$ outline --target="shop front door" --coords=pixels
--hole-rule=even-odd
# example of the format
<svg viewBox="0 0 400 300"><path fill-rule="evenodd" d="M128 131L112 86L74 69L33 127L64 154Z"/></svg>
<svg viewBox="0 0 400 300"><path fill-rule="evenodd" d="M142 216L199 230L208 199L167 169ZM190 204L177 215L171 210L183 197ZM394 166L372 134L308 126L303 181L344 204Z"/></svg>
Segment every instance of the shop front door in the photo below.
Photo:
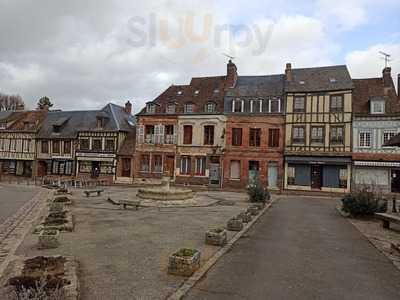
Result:
<svg viewBox="0 0 400 300"><path fill-rule="evenodd" d="M391 173L391 192L396 193L400 193L400 169L393 169Z"/></svg>
<svg viewBox="0 0 400 300"><path fill-rule="evenodd" d="M316 165L312 165L311 168L311 188L314 189L321 189L322 183L322 166Z"/></svg>

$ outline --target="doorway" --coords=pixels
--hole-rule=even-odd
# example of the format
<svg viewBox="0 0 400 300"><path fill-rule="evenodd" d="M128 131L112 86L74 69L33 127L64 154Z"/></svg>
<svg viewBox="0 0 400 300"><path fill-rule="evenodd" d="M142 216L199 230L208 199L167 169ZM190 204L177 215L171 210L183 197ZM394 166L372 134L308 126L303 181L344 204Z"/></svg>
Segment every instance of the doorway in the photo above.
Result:
<svg viewBox="0 0 400 300"><path fill-rule="evenodd" d="M391 174L391 192L396 193L400 193L400 169L392 169Z"/></svg>
<svg viewBox="0 0 400 300"><path fill-rule="evenodd" d="M122 172L121 176L124 177L130 177L131 175L131 159L129 158L122 158Z"/></svg>
<svg viewBox="0 0 400 300"><path fill-rule="evenodd" d="M318 165L312 165L311 168L311 188L314 189L321 189L322 185L322 166Z"/></svg>
<svg viewBox="0 0 400 300"><path fill-rule="evenodd" d="M278 178L278 167L276 163L272 162L273 163L269 163L268 168L268 187L274 189L275 189L279 186L277 186Z"/></svg>
<svg viewBox="0 0 400 300"><path fill-rule="evenodd" d="M173 156L167 156L166 159L165 169L165 173L172 178L174 177L175 163L175 157Z"/></svg>
<svg viewBox="0 0 400 300"><path fill-rule="evenodd" d="M92 178L98 178L100 174L100 162L96 161L92 161L92 167L91 174Z"/></svg>
<svg viewBox="0 0 400 300"><path fill-rule="evenodd" d="M259 173L260 165L259 161L249 161L249 184L255 184L259 179Z"/></svg>

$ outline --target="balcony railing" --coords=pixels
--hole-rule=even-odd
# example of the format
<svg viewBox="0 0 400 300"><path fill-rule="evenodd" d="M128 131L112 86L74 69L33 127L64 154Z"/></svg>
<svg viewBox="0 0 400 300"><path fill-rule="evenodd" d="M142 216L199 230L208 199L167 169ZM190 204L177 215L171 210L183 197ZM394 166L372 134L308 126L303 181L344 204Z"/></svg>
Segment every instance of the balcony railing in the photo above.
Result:
<svg viewBox="0 0 400 300"><path fill-rule="evenodd" d="M176 136L174 135L164 135L163 138L160 136L152 134L148 134L146 135L145 136L144 143L147 144L176 144Z"/></svg>

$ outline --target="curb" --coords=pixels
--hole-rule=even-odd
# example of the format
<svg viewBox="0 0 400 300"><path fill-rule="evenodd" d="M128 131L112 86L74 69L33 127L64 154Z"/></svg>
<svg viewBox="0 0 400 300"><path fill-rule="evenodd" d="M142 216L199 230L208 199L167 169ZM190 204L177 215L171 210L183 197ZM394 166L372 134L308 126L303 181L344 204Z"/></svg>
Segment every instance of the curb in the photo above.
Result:
<svg viewBox="0 0 400 300"><path fill-rule="evenodd" d="M235 243L245 234L272 205L276 200L271 200L271 202L267 204L259 214L253 218L250 222L245 225L243 229L234 236L225 246L221 248L199 269L190 277L171 295L166 298L168 300L180 300L195 286L197 282L201 280L204 276L219 259L232 248Z"/></svg>

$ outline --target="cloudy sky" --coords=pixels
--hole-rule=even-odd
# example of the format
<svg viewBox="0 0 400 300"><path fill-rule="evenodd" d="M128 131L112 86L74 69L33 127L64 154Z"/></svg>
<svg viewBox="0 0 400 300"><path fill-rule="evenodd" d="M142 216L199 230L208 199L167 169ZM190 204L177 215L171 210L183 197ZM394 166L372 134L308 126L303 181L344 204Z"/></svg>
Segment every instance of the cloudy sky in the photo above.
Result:
<svg viewBox="0 0 400 300"><path fill-rule="evenodd" d="M49 96L55 104L55 108L68 109L96 109L111 101L121 104L130 99L136 112L146 102L151 100L171 84L187 84L192 76L224 75L226 71L227 54L235 57L239 75L248 75L282 73L286 62L291 62L296 67L306 67L336 64L347 64L353 78L380 76L384 63L377 52L384 51L392 55L392 75L397 77L400 72L400 0L323 0L307 1L237 0L233 1L221 0L182 1L82 0L57 1L53 0L0 0L0 92L21 95L28 106L33 109L38 98L45 95Z"/></svg>

